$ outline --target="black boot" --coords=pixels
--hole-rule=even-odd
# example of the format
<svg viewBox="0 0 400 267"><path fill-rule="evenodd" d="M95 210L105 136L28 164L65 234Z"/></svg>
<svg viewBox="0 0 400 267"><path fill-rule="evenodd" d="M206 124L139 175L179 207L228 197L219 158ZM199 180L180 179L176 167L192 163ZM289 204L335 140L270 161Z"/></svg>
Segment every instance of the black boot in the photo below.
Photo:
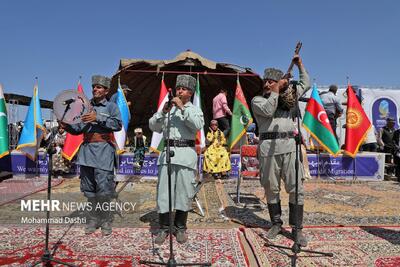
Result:
<svg viewBox="0 0 400 267"><path fill-rule="evenodd" d="M289 203L289 223L292 228L292 237L294 241L296 239L295 234L296 230L295 228L297 225L297 242L300 246L305 247L308 245L308 241L306 237L304 235L302 231L303 227L303 221L304 205L297 205L297 206L291 203ZM297 214L294 213L296 212Z"/></svg>
<svg viewBox="0 0 400 267"><path fill-rule="evenodd" d="M270 217L272 224L272 226L267 233L266 236L269 239L275 239L277 235L281 232L282 228L283 221L281 219L282 210L281 212L281 205L279 201L278 203L274 204L272 204L268 203L268 209Z"/></svg>
<svg viewBox="0 0 400 267"><path fill-rule="evenodd" d="M176 230L176 239L178 243L182 244L186 242L188 238L186 232L187 227L186 225L187 221L188 213L187 211L176 210L175 219L174 223Z"/></svg>
<svg viewBox="0 0 400 267"><path fill-rule="evenodd" d="M159 224L160 228L158 233L155 239L155 243L159 245L163 244L163 243L168 235L169 227L169 212L165 213L159 213Z"/></svg>
<svg viewBox="0 0 400 267"><path fill-rule="evenodd" d="M98 225L99 219L98 219L96 210L97 200L94 196L93 198L88 198L87 201L92 204L91 205L92 209L86 211L86 221L85 234L91 234L95 232Z"/></svg>
<svg viewBox="0 0 400 267"><path fill-rule="evenodd" d="M100 215L101 223L100 222L101 231L103 236L107 236L112 234L112 229L113 213L110 209L110 202L112 201L111 197L105 196L101 196L103 197L98 197L98 200L101 205L101 210L97 211Z"/></svg>

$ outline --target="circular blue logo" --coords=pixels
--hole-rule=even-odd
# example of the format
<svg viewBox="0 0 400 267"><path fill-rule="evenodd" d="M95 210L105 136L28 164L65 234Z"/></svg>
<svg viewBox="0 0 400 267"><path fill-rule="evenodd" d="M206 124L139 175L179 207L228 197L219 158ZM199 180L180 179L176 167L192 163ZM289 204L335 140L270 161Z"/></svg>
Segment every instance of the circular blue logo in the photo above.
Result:
<svg viewBox="0 0 400 267"><path fill-rule="evenodd" d="M399 128L398 127L397 107L394 101L386 97L382 98L380 98L374 101L372 107L372 122L376 129L377 130L378 130L383 127L386 126L386 120L389 116L390 117L394 118L395 122L395 128Z"/></svg>

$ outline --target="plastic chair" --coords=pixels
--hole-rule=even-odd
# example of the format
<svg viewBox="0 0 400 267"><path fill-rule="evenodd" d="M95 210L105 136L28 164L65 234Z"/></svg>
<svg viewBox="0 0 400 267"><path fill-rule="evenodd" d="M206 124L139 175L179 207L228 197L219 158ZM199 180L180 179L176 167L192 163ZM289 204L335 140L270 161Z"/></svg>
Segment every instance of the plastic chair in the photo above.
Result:
<svg viewBox="0 0 400 267"><path fill-rule="evenodd" d="M259 166L251 166L255 168L252 170L248 170L246 165L247 165L248 158L256 158L257 156L257 150L258 146L256 145L242 145L240 148L240 157L239 176L237 182L237 204L241 204L240 199L241 191L240 193L240 188L242 180L246 179L247 180L258 180L260 179L259 172Z"/></svg>

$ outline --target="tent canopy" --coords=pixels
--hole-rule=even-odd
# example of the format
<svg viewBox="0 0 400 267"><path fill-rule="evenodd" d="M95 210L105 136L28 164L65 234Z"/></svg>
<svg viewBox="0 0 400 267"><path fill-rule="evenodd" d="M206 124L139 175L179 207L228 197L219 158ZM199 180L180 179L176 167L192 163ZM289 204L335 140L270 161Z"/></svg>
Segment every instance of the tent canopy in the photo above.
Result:
<svg viewBox="0 0 400 267"><path fill-rule="evenodd" d="M4 96L7 103L13 103L18 105L22 105L29 106L31 101L31 97L17 94L8 93L4 93ZM51 101L40 99L40 104L41 108L52 109L53 109L53 102Z"/></svg>
<svg viewBox="0 0 400 267"><path fill-rule="evenodd" d="M142 127L147 137L151 135L148 125L149 118L157 111L157 107L161 82L163 75L167 88L172 88L174 93L174 88L177 74L192 74L195 78L199 73L202 108L205 120L205 129L208 129L209 123L212 118L212 100L219 92L220 88L226 88L228 92L228 104L232 111L237 79L238 76L248 105L250 105L251 99L262 91L262 79L254 72L249 68L241 67L233 64L225 63L217 63L203 57L198 54L191 51L186 51L181 53L175 58L171 60L121 59L118 71L112 78L110 95L116 92L118 84L118 76L120 79L121 84L126 84L132 91L128 93L127 100L132 103L130 108L131 116L131 121L129 129L130 136L133 134L133 129L137 127Z"/></svg>

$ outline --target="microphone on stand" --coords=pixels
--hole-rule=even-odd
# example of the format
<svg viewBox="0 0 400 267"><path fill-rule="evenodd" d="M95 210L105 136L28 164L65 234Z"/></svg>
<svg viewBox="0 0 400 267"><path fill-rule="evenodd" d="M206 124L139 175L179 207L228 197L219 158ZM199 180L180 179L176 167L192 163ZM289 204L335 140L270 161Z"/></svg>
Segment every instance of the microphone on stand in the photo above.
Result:
<svg viewBox="0 0 400 267"><path fill-rule="evenodd" d="M74 100L76 99L69 99L67 100L66 100L62 102L64 106L65 105L68 105L76 101Z"/></svg>
<svg viewBox="0 0 400 267"><path fill-rule="evenodd" d="M311 99L308 97L300 97L298 100L298 101L303 102L307 102Z"/></svg>
<svg viewBox="0 0 400 267"><path fill-rule="evenodd" d="M170 87L168 90L168 105L167 103L168 108L172 107L172 100L174 96L173 95L172 90Z"/></svg>

